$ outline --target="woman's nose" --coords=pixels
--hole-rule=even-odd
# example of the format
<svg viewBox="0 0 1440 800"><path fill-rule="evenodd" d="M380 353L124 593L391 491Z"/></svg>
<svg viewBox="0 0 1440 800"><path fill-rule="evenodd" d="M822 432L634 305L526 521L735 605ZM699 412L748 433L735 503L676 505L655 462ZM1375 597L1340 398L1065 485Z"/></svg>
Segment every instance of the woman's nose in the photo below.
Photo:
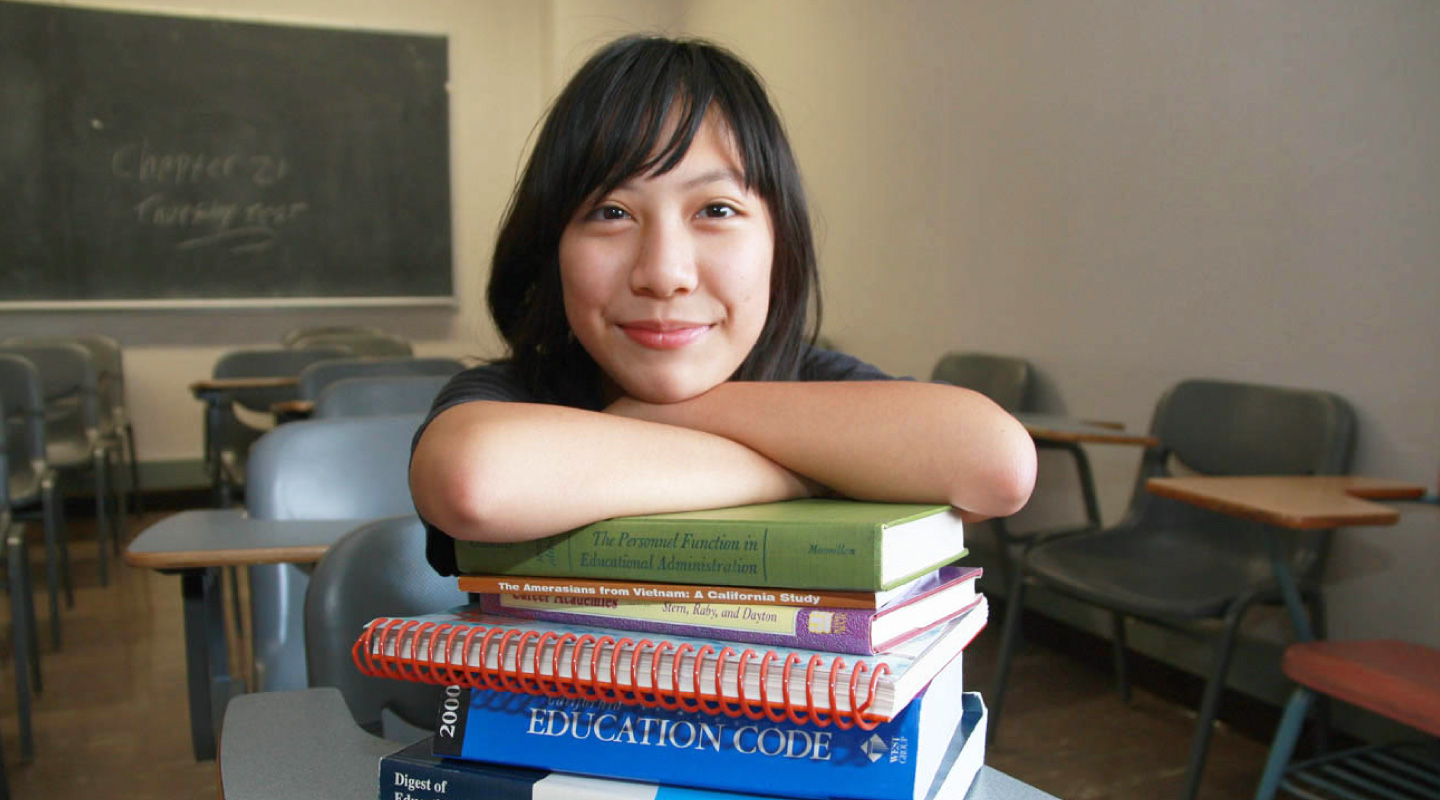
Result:
<svg viewBox="0 0 1440 800"><path fill-rule="evenodd" d="M645 226L631 273L631 288L635 293L661 297L668 297L693 291L698 283L698 267L693 239L682 223L655 221Z"/></svg>

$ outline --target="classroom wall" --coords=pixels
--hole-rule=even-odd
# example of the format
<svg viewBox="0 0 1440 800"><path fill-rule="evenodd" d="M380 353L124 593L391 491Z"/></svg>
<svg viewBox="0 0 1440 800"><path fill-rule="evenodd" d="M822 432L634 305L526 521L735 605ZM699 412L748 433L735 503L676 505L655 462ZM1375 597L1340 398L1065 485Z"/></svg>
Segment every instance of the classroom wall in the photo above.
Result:
<svg viewBox="0 0 1440 800"><path fill-rule="evenodd" d="M1221 2L1208 3L924 2L881 4L808 0L778 4L701 0L691 3L686 29L727 42L751 59L774 87L805 169L821 228L827 293L825 332L844 348L896 372L925 376L940 354L954 348L1027 356L1043 372L1046 407L1144 429L1160 392L1185 376L1208 376L1332 390L1353 402L1361 421L1355 471L1435 485L1440 461L1440 376L1434 355L1440 339L1440 159L1440 5L1425 0ZM1337 637L1402 636L1440 646L1440 615L1430 601L1440 550L1435 507L1410 507L1399 527L1342 532L1328 582L1332 632ZM1129 499L1138 454L1127 448L1091 447L1106 518L1117 519ZM1064 460L1046 460L1030 517L1078 519L1079 509ZM1262 617L1250 627L1257 636L1280 639L1282 620Z"/></svg>
<svg viewBox="0 0 1440 800"><path fill-rule="evenodd" d="M1144 428L1158 394L1184 376L1209 376L1329 389L1348 397L1361 417L1357 472L1434 484L1440 461L1440 376L1434 368L1440 279L1440 161L1440 6L1427 0L1290 0L1136 4L1124 0L871 3L864 0L628 2L237 0L223 12L238 18L446 33L451 47L455 254L461 309L346 312L0 314L0 335L73 331L78 324L115 334L127 344L127 368L142 460L195 462L200 450L200 408L184 389L227 348L273 343L285 327L362 319L412 337L423 354L496 354L496 339L479 307L494 228L543 106L590 50L617 34L644 29L712 36L742 53L766 77L792 134L817 217L826 290L825 333L843 348L896 373L923 376L947 349L987 350L1026 356L1041 369L1046 407ZM1328 590L1334 635L1402 636L1440 646L1440 617L1432 603L1440 513L1410 507L1399 527L1342 532ZM1118 518L1131 490L1137 453L1122 447L1091 447L1106 518ZM1020 522L1072 519L1080 512L1067 464L1046 459L1036 497ZM179 13L219 13L205 3L171 0L142 6ZM1180 663L1195 658L1181 642L1145 644ZM1280 640L1282 623L1271 616L1251 626L1260 639Z"/></svg>

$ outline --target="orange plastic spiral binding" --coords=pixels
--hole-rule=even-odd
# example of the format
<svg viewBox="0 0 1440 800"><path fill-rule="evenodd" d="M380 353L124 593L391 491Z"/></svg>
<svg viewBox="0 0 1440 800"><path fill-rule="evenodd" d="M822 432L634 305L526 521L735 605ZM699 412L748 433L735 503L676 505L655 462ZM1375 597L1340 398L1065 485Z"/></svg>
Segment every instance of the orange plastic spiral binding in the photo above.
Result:
<svg viewBox="0 0 1440 800"><path fill-rule="evenodd" d="M379 618L367 626L352 648L352 657L361 673L392 679L587 700L802 724L871 730L884 720L870 713L880 679L891 672L884 662L873 667L858 658L852 665L838 655L828 663L828 679L822 688L814 685L818 670L827 665L824 656L788 653L781 662L779 653L690 644L572 633L526 631L472 623ZM721 687L725 667L733 658L738 675L738 698L725 695ZM800 667L805 671L804 697L792 696L791 679ZM751 696L743 676L758 669L758 695ZM780 672L780 696L771 695L770 678L777 667ZM669 689L661 689L662 662L668 661ZM825 708L816 705L816 691L824 691ZM702 677L708 672L713 689L704 691ZM621 654L630 656L628 670L620 667ZM849 712L837 711L842 697L847 701ZM648 651L648 676L642 672L641 664ZM861 685L866 683L867 699L859 703ZM649 687L642 686L641 677L648 677Z"/></svg>

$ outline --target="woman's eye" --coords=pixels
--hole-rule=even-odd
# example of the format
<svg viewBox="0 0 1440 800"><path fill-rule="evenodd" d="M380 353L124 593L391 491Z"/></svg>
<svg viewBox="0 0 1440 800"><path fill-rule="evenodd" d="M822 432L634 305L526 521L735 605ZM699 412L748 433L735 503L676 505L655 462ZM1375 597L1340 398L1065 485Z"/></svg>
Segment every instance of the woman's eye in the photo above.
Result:
<svg viewBox="0 0 1440 800"><path fill-rule="evenodd" d="M606 221L623 220L629 217L628 213L623 209L617 206L609 205L597 207L587 215L588 219L600 221Z"/></svg>
<svg viewBox="0 0 1440 800"><path fill-rule="evenodd" d="M732 206L722 203L713 203L705 206L701 211L699 216L707 218L724 218L734 216L738 213Z"/></svg>

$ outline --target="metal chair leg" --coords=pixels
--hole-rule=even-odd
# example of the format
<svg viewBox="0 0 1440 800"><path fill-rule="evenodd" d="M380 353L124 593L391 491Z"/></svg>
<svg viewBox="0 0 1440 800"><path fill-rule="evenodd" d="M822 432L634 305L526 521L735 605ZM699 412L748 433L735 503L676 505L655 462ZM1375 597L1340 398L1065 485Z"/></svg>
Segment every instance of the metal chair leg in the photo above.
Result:
<svg viewBox="0 0 1440 800"><path fill-rule="evenodd" d="M113 447L105 447L106 473L106 492L111 501L111 510L113 511L111 545L113 553L118 556L123 542L128 537L128 509L125 499L125 494L119 490L119 475L124 465L123 451L117 439Z"/></svg>
<svg viewBox="0 0 1440 800"><path fill-rule="evenodd" d="M1297 687L1288 701L1282 716L1255 795L1255 800L1272 800L1278 789L1302 730L1307 711L1314 697L1313 693L1303 687Z"/></svg>
<svg viewBox="0 0 1440 800"><path fill-rule="evenodd" d="M1330 697L1322 694L1315 696L1313 706L1313 742L1316 754L1327 754L1330 749L1330 734L1332 718L1332 703ZM1328 625L1327 608L1323 592L1315 588L1307 597L1313 631L1319 641L1328 638Z"/></svg>
<svg viewBox="0 0 1440 800"><path fill-rule="evenodd" d="M111 524L108 517L108 500L105 489L108 482L106 465L107 457L105 449L97 446L92 452L92 468L95 472L95 503L98 564L101 586L108 586L108 545L106 538L111 532Z"/></svg>
<svg viewBox="0 0 1440 800"><path fill-rule="evenodd" d="M67 609L73 608L75 604L73 578L68 542L69 534L64 513L64 506L57 477L50 473L42 483L42 513L45 527L54 529L60 558L61 574Z"/></svg>
<svg viewBox="0 0 1440 800"><path fill-rule="evenodd" d="M1117 688L1123 703L1128 705L1131 701L1131 685L1129 677L1127 651L1128 647L1125 615L1118 612L1112 612L1112 657L1114 665Z"/></svg>
<svg viewBox="0 0 1440 800"><path fill-rule="evenodd" d="M1195 800L1206 760L1220 701L1226 682L1226 678L1241 618L1252 602L1252 598L1243 598L1233 603L1226 613L1223 630L1216 647L1215 654L1200 706L1180 800Z"/></svg>
<svg viewBox="0 0 1440 800"><path fill-rule="evenodd" d="M50 635L52 648L57 651L61 648L62 639L61 634L60 604L61 586L61 555L58 531L51 521L48 511L41 509L44 520L42 527L44 541L47 593L50 617Z"/></svg>
<svg viewBox="0 0 1440 800"><path fill-rule="evenodd" d="M1011 537L1008 531L1004 518L995 518L983 523L989 526L994 536L1001 568L1005 582L1005 590L1007 599L1011 592L1011 583L1015 569L1015 559L1011 552Z"/></svg>
<svg viewBox="0 0 1440 800"><path fill-rule="evenodd" d="M143 501L133 428L132 424L127 420L123 427L123 443L128 453L130 477L130 499L133 512L138 515L144 515Z"/></svg>
<svg viewBox="0 0 1440 800"><path fill-rule="evenodd" d="M28 601L26 595L29 591L29 562L23 527L15 526L4 532L4 544L8 573L8 582L12 619L13 650L22 763L33 762L34 748L31 709L32 678L38 676L38 664L33 647L33 606Z"/></svg>
<svg viewBox="0 0 1440 800"><path fill-rule="evenodd" d="M987 701L990 717L987 723L987 741L993 743L996 738L1003 708L1004 694L1014 650L1019 640L1025 590L1023 559L1017 561L1009 579L1009 595L1006 600L1005 617L999 655L991 689Z"/></svg>

